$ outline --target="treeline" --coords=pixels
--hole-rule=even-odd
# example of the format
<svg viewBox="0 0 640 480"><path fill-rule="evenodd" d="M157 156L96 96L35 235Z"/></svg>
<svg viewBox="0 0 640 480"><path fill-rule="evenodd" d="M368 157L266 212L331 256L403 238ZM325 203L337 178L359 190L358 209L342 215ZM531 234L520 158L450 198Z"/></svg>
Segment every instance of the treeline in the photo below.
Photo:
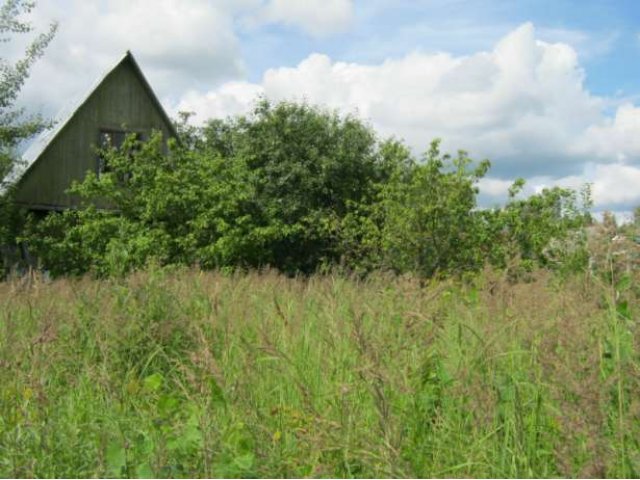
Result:
<svg viewBox="0 0 640 480"><path fill-rule="evenodd" d="M359 273L382 269L400 273L410 272L426 277L455 274L481 269L488 263L501 269L509 266L524 269L538 266L576 270L587 263L586 240L581 228L590 221L588 196L568 189L552 188L525 199L516 198L524 183L516 180L503 207L486 210L478 207L478 182L490 169L489 161L475 162L463 151L454 156L442 153L436 140L421 158L416 158L402 141L379 138L370 126L353 115L346 115L301 103L277 103L259 100L250 115L211 121L200 129L179 123L180 138L166 143L158 134L142 144L131 136L121 148L101 152L109 169L98 177L90 171L84 181L71 187L70 192L81 199L82 208L48 215L43 219L14 220L16 241L26 243L43 268L56 275L93 273L100 275L123 274L152 262L161 264L196 265L208 269L272 267L288 274L308 273L337 268Z"/></svg>

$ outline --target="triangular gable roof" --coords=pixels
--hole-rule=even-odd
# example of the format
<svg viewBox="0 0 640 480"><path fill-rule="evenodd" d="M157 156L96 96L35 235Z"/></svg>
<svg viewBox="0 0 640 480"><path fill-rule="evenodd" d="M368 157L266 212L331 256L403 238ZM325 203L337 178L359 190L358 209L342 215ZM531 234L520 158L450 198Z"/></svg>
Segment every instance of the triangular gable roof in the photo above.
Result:
<svg viewBox="0 0 640 480"><path fill-rule="evenodd" d="M173 135L177 138L177 133L173 123L166 113L131 52L127 50L125 54L95 82L85 95L76 99L61 109L56 116L55 123L53 127L44 131L37 136L21 157L21 159L14 168L0 184L0 194L4 194L8 186L18 183L33 166L48 147L62 131L76 113L89 99L110 74L114 71L124 62L130 62L135 73L139 78L146 91Z"/></svg>

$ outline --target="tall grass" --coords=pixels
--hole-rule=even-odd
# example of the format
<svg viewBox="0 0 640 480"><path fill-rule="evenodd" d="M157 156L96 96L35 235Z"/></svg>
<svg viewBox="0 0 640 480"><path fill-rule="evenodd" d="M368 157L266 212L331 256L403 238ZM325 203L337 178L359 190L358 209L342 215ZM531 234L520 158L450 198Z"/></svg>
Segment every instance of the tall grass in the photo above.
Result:
<svg viewBox="0 0 640 480"><path fill-rule="evenodd" d="M640 475L640 370L637 302L633 296L579 277L561 281L541 272L525 283L512 285L490 272L464 283L442 282L426 286L412 279L378 275L363 281L331 275L291 280L273 273L234 275L153 269L119 280L71 280L0 283L0 477L186 476L193 477L536 477L581 476L634 477Z"/></svg>

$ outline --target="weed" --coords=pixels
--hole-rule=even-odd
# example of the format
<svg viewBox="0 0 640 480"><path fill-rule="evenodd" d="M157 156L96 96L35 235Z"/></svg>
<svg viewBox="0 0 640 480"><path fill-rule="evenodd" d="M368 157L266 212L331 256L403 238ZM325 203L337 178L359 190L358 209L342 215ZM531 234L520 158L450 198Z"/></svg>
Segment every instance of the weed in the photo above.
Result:
<svg viewBox="0 0 640 480"><path fill-rule="evenodd" d="M375 274L365 280L334 275L287 278L274 272L221 274L181 269L152 269L119 279L42 281L35 275L28 283L0 283L0 476L27 477L324 477L573 477L634 477L640 473L640 381L638 307L634 278L619 277L614 287L588 276L558 278L543 272L532 272L523 284L489 271L460 283L449 281L424 284L414 278Z"/></svg>

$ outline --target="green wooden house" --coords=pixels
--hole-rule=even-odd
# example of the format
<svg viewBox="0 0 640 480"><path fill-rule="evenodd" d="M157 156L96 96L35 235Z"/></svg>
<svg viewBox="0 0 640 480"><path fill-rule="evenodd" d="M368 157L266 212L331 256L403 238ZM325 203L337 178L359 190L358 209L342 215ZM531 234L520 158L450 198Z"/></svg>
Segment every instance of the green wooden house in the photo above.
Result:
<svg viewBox="0 0 640 480"><path fill-rule="evenodd" d="M78 206L79 200L64 192L74 180L81 181L89 170L99 175L105 167L97 153L97 148L106 145L119 146L127 134L134 133L144 140L153 131L161 131L165 139L176 135L175 128L161 105L131 53L127 53L104 75L82 100L60 116L54 128L37 139L24 154L21 169L12 173L12 180L16 187L15 198L17 203L31 210L42 211L61 210Z"/></svg>

